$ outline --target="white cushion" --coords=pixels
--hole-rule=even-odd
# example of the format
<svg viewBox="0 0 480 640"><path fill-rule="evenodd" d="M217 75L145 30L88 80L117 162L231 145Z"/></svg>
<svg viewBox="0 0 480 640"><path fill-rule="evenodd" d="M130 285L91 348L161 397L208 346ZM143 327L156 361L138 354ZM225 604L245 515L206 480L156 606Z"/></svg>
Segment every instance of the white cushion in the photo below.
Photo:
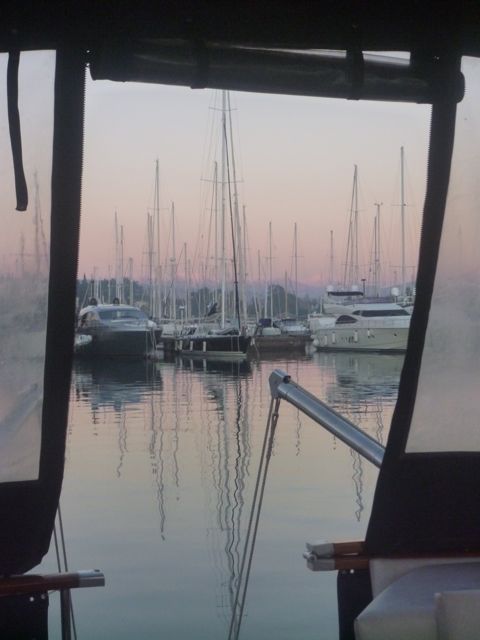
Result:
<svg viewBox="0 0 480 640"><path fill-rule="evenodd" d="M373 597L376 597L383 590L402 576L415 569L425 566L451 564L457 564L461 562L471 563L480 561L479 557L470 558L466 557L461 558L457 557L426 557L409 558L372 558L369 563Z"/></svg>
<svg viewBox="0 0 480 640"><path fill-rule="evenodd" d="M477 640L480 636L480 589L469 589L471 590L448 591L436 594L436 607L435 612L437 627L437 632L438 640Z"/></svg>
<svg viewBox="0 0 480 640"><path fill-rule="evenodd" d="M355 623L355 632L356 640L437 640L437 626L435 610L436 605L435 594L439 592L480 588L480 563L476 562L460 563L426 566L415 569L402 576L379 594L358 617Z"/></svg>

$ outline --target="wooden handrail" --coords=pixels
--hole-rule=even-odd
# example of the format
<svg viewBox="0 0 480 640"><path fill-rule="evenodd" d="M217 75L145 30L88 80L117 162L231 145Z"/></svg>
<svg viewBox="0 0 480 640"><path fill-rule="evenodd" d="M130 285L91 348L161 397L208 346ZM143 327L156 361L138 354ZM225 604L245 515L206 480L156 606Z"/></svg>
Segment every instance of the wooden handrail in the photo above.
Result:
<svg viewBox="0 0 480 640"><path fill-rule="evenodd" d="M307 567L313 571L354 570L367 569L371 560L378 558L365 553L364 542L357 541L336 543L321 541L312 543L307 543L307 551L303 555L307 562ZM398 554L390 556L386 559L393 560L405 560L409 559L416 560L429 559L468 558L480 558L480 551L460 551L456 552L432 553L404 554Z"/></svg>
<svg viewBox="0 0 480 640"><path fill-rule="evenodd" d="M44 575L30 574L17 575L0 578L0 597L5 596L53 591L61 591L70 589L101 586L105 586L105 578L103 573L97 570L84 571Z"/></svg>

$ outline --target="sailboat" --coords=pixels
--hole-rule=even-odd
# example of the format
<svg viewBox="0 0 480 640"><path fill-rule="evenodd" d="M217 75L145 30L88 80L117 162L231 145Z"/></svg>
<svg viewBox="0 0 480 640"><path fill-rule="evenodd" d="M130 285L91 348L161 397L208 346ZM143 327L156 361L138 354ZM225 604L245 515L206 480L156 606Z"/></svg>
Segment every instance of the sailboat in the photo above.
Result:
<svg viewBox="0 0 480 640"><path fill-rule="evenodd" d="M287 276L285 274L285 316L280 318L274 316L274 292L272 267L273 263L272 246L272 222L269 221L269 283L266 288L265 305L265 317L259 319L253 332L252 351L258 355L275 353L280 354L295 351L304 352L311 339L309 328L298 320L298 288L297 265L297 225L294 226L295 306L295 317L288 316L288 299ZM268 301L271 305L268 313Z"/></svg>
<svg viewBox="0 0 480 640"><path fill-rule="evenodd" d="M322 301L322 313L310 318L310 327L313 337L313 346L318 350L335 350L385 352L392 353L406 351L411 317L407 310L397 303L394 298L379 298L378 293L379 251L379 221L380 207L378 203L374 231L375 248L374 267L374 280L376 287L376 297L369 299L365 297L365 285L361 291L358 286L346 283L358 282L359 275L358 252L358 168L355 164L350 213L350 217L343 289L336 289L329 285Z"/></svg>
<svg viewBox="0 0 480 640"><path fill-rule="evenodd" d="M221 183L222 193L222 205L220 231L221 261L221 292L220 309L217 301L213 301L209 304L204 318L199 324L185 335L178 337L175 342L175 350L180 353L195 357L216 358L246 358L251 340L242 324L240 310L240 294L237 261L238 257L243 258L238 253L238 245L236 239L239 233L239 224L238 215L234 216L231 183L235 181L235 176L230 173L234 167L230 101L228 92L222 90L221 131L222 179ZM229 225L231 230L234 297L234 311L235 321L231 321L226 317L227 281L227 266L226 245L227 229Z"/></svg>

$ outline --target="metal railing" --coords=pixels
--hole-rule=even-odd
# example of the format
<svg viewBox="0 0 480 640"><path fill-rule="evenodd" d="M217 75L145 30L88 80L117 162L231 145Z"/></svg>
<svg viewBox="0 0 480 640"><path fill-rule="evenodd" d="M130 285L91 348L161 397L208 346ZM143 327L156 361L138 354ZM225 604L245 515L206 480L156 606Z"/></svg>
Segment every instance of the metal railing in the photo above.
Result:
<svg viewBox="0 0 480 640"><path fill-rule="evenodd" d="M295 383L288 374L276 368L270 375L269 381L272 397L282 399L287 401L326 429L336 437L353 449L377 467L381 467L385 449L380 443L344 417L332 409L318 398Z"/></svg>

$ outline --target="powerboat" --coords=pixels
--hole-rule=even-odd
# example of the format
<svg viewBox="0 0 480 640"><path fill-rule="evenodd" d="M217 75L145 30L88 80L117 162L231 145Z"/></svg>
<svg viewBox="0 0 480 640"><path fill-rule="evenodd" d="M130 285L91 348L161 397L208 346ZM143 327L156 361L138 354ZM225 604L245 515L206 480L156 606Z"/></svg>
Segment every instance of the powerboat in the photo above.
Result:
<svg viewBox="0 0 480 640"><path fill-rule="evenodd" d="M345 350L402 352L406 350L410 324L411 316L406 309L395 303L363 303L349 311L333 317L325 315L310 319L314 337L313 346L318 350Z"/></svg>
<svg viewBox="0 0 480 640"><path fill-rule="evenodd" d="M160 331L155 323L139 308L124 304L98 304L93 299L90 304L79 311L75 339L75 353L79 356L147 356L155 349L160 336Z"/></svg>

